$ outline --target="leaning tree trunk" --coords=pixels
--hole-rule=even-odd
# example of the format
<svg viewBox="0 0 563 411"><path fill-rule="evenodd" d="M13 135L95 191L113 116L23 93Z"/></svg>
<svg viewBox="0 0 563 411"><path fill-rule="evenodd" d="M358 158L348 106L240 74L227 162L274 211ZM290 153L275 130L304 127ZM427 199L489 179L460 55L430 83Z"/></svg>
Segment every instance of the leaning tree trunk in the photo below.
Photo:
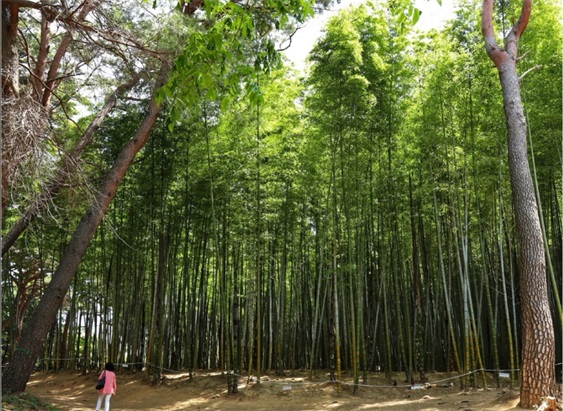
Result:
<svg viewBox="0 0 563 411"><path fill-rule="evenodd" d="M553 393L555 380L554 376L555 347L554 332L548 297L544 246L533 182L527 157L526 132L527 128L520 95L519 80L516 70L518 42L527 25L531 10L532 0L524 0L520 17L505 38L505 48L501 49L496 43L492 22L493 0L483 0L482 27L486 51L498 70L503 94L503 99L508 135L508 158L517 236L519 244L520 294L522 314L522 345L520 406L526 408L540 403L540 398Z"/></svg>
<svg viewBox="0 0 563 411"><path fill-rule="evenodd" d="M151 130L160 112L161 104L156 101L156 92L163 84L167 76L169 69L168 63L163 63L158 77L150 104L149 110L134 136L122 149L94 199L90 208L80 221L66 249L56 270L37 307L25 325L21 339L5 372L2 379L2 389L4 393L24 391L34 364L40 354L47 335L56 319L57 312L61 305L68 290L70 284L92 238L116 192L117 188L137 153L144 145L148 139Z"/></svg>

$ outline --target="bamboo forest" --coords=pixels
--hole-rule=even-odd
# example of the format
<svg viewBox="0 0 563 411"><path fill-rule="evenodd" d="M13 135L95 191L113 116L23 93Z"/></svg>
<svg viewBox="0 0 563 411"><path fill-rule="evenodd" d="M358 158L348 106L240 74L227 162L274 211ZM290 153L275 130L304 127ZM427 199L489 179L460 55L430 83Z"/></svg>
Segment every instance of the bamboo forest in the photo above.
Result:
<svg viewBox="0 0 563 411"><path fill-rule="evenodd" d="M2 387L5 392L23 392L33 371L94 373L110 360L121 373L136 373L155 383L165 371L220 371L231 394L250 374L259 384L262 376L304 371L311 377L322 370L336 384L348 375L358 388L379 372L388 383L425 381L432 372L451 373L462 389L483 383L488 375L498 387L502 380L519 390L525 409L560 391L562 355L562 30L561 2L553 0L457 0L453 15L439 28L420 30L421 11L412 0L376 0L354 3L331 13L334 3L308 0L128 0L2 1ZM292 37L315 16L330 13L301 70L283 54L297 43ZM516 104L504 82L506 70L500 52L515 66ZM529 196L519 197L522 165L530 181ZM452 0L426 0L438 10ZM510 120L513 107L522 107L520 121ZM523 130L517 145L512 143L515 128Z"/></svg>

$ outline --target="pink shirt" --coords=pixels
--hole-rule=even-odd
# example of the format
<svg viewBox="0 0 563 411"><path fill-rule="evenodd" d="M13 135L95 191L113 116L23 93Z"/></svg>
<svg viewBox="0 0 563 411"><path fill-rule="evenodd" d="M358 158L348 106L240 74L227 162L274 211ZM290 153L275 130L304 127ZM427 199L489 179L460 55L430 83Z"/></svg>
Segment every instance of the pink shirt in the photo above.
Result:
<svg viewBox="0 0 563 411"><path fill-rule="evenodd" d="M103 394L115 394L117 386L116 381L116 376L114 372L106 370L103 370L98 379L102 377L105 372L105 384L103 388L98 391L100 395Z"/></svg>

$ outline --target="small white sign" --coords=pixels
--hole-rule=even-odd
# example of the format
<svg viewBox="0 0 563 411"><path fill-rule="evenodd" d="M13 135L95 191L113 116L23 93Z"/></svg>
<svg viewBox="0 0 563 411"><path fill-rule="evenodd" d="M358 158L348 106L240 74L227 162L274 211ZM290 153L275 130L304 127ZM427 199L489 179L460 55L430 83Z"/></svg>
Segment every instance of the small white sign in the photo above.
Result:
<svg viewBox="0 0 563 411"><path fill-rule="evenodd" d="M283 391L288 391L293 389L291 388L293 387L289 386L285 385L287 386L283 386Z"/></svg>

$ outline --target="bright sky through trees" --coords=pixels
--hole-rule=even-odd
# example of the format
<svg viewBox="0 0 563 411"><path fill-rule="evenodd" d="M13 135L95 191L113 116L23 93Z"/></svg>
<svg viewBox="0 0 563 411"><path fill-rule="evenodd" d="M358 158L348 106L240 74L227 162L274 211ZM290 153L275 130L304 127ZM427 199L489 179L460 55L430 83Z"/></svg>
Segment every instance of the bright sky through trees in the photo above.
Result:
<svg viewBox="0 0 563 411"><path fill-rule="evenodd" d="M339 11L352 5L361 4L365 0L342 0L340 3L336 4L329 10L308 21L293 37L291 46L283 53L295 66L296 70L303 70L305 67L305 60L307 56L328 20ZM417 30L425 31L434 28L441 28L445 21L454 17L454 10L457 0L443 0L441 7L436 0L415 0L415 5L421 12L420 18L416 25ZM287 46L287 44L282 44L282 48Z"/></svg>

